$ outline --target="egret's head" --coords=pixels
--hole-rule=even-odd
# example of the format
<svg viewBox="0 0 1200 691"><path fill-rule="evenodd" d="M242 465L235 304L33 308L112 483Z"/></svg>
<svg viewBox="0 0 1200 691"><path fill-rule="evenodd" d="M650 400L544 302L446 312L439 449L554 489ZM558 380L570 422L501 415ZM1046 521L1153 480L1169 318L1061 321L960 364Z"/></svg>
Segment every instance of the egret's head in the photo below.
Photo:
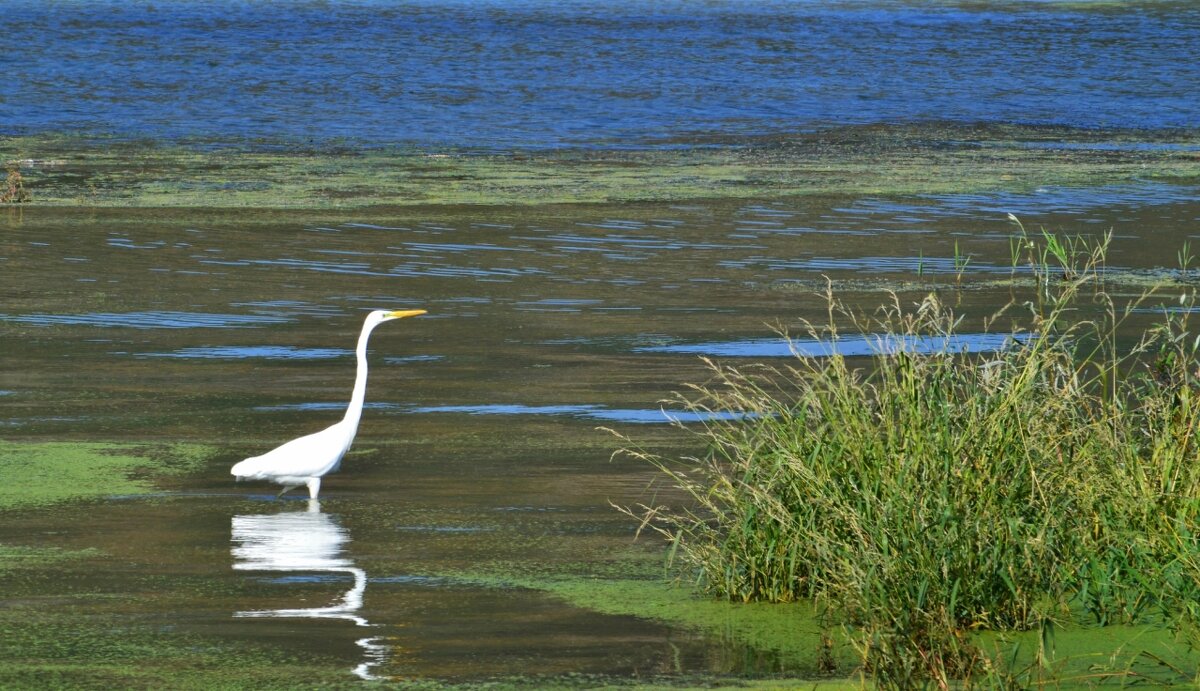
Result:
<svg viewBox="0 0 1200 691"><path fill-rule="evenodd" d="M366 321L372 325L391 320L421 315L426 314L426 310L418 309L412 310L398 310L394 311L384 310L376 310L371 312L367 317Z"/></svg>

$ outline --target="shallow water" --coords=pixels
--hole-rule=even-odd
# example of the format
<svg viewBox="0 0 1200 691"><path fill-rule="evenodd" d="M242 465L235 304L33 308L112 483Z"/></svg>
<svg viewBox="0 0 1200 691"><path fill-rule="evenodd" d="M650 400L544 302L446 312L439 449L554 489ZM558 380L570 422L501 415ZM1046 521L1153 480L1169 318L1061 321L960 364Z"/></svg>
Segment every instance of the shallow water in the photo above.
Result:
<svg viewBox="0 0 1200 691"><path fill-rule="evenodd" d="M767 650L653 619L601 614L533 590L499 586L462 576L480 572L607 574L655 559L656 541L631 542L635 526L608 505L646 501L651 470L609 454L620 443L597 426L610 426L658 448L696 454L698 441L666 423L704 419L662 399L707 375L697 353L743 362L788 354L772 329L823 318L824 274L856 305L876 306L896 284L907 302L936 287L975 321L1008 300L1009 240L1014 229L1002 212L1011 203L1029 225L1083 231L1116 227L1112 264L1136 270L1173 269L1180 244L1198 233L1195 189L1154 184L1100 198L1095 191L995 196L997 207L971 213L973 198L815 199L791 203L459 209L381 213L91 211L30 208L0 221L4 306L0 319L0 425L23 440L204 441L220 450L200 472L166 481L164 493L12 514L0 525L0 543L99 550L7 588L9 599L54 593L83 598L111 626L146 622L229 641L262 641L297 654L321 654L350 680L360 677L468 679L577 672L611 675L806 673ZM354 375L351 348L366 309L427 308L429 315L384 325L373 335L368 403L355 450L325 483L319 508L293 496L276 501L272 487L232 483L231 463L337 420ZM1005 346L979 335L958 343L906 344L955 350ZM970 259L958 279L953 268L955 242ZM879 341L849 339L855 355Z"/></svg>
<svg viewBox="0 0 1200 691"><path fill-rule="evenodd" d="M176 0L161 3L0 1L9 35L22 38L0 58L6 76L0 133L112 133L121 137L232 142L261 140L292 145L416 145L422 147L534 148L564 146L667 146L735 135L780 133L846 124L914 122L1017 123L1094 128L1195 128L1200 64L1193 58L1200 29L1200 8L1189 2L914 2L883 0L737 2L587 2L419 0L399 3L363 0L265 2Z"/></svg>

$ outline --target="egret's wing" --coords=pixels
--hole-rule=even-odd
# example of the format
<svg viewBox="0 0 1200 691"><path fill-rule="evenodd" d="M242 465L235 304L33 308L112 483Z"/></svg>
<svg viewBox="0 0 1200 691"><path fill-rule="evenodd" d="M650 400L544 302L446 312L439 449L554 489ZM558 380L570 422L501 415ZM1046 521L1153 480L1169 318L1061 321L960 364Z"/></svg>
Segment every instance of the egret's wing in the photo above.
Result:
<svg viewBox="0 0 1200 691"><path fill-rule="evenodd" d="M352 440L353 429L347 433L346 427L339 423L319 432L292 440L260 456L248 458L233 466L230 472L235 476L251 479L271 479L282 476L293 477L322 476L337 464Z"/></svg>

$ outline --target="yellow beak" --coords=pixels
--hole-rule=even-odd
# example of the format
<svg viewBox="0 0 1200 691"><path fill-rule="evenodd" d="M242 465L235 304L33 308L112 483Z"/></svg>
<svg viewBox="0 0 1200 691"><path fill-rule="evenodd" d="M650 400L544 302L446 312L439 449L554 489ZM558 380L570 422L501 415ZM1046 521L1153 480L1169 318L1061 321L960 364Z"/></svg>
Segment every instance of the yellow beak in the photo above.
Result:
<svg viewBox="0 0 1200 691"><path fill-rule="evenodd" d="M402 310L389 312L386 316L389 318L402 318L422 315L427 313L427 310L418 309L413 310Z"/></svg>

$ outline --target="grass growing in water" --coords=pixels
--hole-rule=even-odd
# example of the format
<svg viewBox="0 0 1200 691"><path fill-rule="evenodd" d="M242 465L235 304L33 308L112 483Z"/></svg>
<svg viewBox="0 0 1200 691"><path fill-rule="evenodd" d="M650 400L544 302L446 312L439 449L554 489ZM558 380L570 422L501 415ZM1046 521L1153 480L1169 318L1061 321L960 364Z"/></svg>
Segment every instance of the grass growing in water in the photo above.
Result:
<svg viewBox="0 0 1200 691"><path fill-rule="evenodd" d="M1031 264L1035 291L989 319L987 325L1010 324L1012 347L987 355L951 353L961 318L934 295L910 311L895 300L872 318L852 313L828 291L829 319L825 325L807 325L811 336L837 344L840 323L850 322L855 332L880 334L880 350L866 367L856 368L832 346L829 358L797 358L788 368L736 368L713 363L714 381L696 388L686 402L696 410L751 413L740 420L713 419L702 432L710 448L703 458L668 459L635 449L628 451L662 469L670 484L690 497L691 508L644 506L628 511L664 536L703 589L736 601L813 599L829 626L845 626L867 674L883 687L948 686L965 680L1003 687L1035 684L1048 674L1055 629L1066 624L1169 623L1194 646L1200 614L1200 473L1196 437L1200 423L1199 343L1186 321L1192 300L1124 347L1118 337L1150 295L1118 308L1104 286L1106 242L1022 235L1019 246ZM1040 631L1033 663L1018 669L979 643L981 631ZM904 343L946 343L939 352L918 352ZM1182 679L1198 680L1195 670L1177 670Z"/></svg>

